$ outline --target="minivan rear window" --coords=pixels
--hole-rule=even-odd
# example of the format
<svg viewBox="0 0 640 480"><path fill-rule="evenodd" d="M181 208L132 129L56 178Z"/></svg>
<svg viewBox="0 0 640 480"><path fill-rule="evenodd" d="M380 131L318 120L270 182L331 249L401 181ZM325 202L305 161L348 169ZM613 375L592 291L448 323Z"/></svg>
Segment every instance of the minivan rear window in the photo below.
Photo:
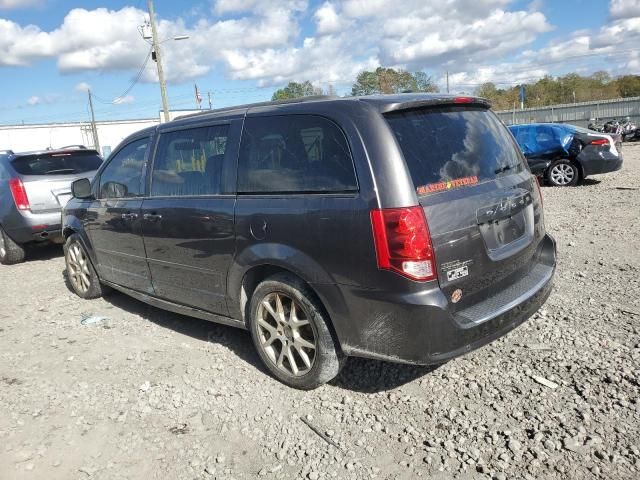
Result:
<svg viewBox="0 0 640 480"><path fill-rule="evenodd" d="M401 149L418 194L424 194L477 183L503 175L518 172L525 168L517 146L506 128L493 113L484 108L468 106L445 106L441 107L396 112L386 115L386 119L394 134Z"/></svg>
<svg viewBox="0 0 640 480"><path fill-rule="evenodd" d="M94 150L84 151L62 152L37 154L20 156L12 161L13 168L21 175L65 175L82 173L97 170L102 163L102 159Z"/></svg>

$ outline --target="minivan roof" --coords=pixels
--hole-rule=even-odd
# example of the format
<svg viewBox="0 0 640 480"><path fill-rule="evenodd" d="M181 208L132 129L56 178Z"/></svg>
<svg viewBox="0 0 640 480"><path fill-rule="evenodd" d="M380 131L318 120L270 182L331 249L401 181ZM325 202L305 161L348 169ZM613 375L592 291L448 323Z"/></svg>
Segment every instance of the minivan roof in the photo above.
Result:
<svg viewBox="0 0 640 480"><path fill-rule="evenodd" d="M271 101L245 104L204 111L180 116L172 121L146 128L136 132L123 140L123 142L150 135L159 129L178 125L187 125L192 121L205 121L209 119L218 119L221 115L228 114L244 115L254 108L267 107L272 107L284 113L292 107L297 107L298 113L300 104L331 104L337 108L354 105L354 102L364 102L381 113L418 108L424 106L444 104L471 104L480 105L489 108L490 104L488 100L480 97L455 95L436 93L403 93L399 94L391 94L343 97L319 95L286 100Z"/></svg>
<svg viewBox="0 0 640 480"><path fill-rule="evenodd" d="M394 94L359 96L344 97L330 96L312 96L286 100L263 102L234 106L194 113L178 117L173 121L195 118L205 118L210 115L217 116L221 113L246 110L258 107L271 106L286 111L289 106L307 103L333 103L337 105L346 102L366 102L376 107L381 113L385 113L396 110L415 108L422 106L439 104L460 103L479 104L489 107L489 102L485 99L479 97L432 93L403 93L401 94Z"/></svg>

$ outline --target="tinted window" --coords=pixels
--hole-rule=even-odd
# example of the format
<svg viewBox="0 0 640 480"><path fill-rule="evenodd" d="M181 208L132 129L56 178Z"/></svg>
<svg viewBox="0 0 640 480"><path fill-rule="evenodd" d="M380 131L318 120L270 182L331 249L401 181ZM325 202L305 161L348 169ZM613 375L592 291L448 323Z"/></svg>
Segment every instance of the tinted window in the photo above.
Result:
<svg viewBox="0 0 640 480"><path fill-rule="evenodd" d="M428 186L444 182L457 181L462 185L493 179L497 176L518 171L524 168L518 150L505 126L488 110L470 107L445 107L399 112L388 115L387 120L402 150L406 163L415 185L419 193L433 191Z"/></svg>
<svg viewBox="0 0 640 480"><path fill-rule="evenodd" d="M87 151L80 151L38 154L21 156L12 161L12 166L20 175L57 175L74 174L97 170L102 163L102 158L94 151L89 150Z"/></svg>
<svg viewBox="0 0 640 480"><path fill-rule="evenodd" d="M171 132L161 135L153 167L151 196L184 196L220 194L222 190L222 174L224 157L226 149L228 132L228 125L189 129Z"/></svg>
<svg viewBox="0 0 640 480"><path fill-rule="evenodd" d="M148 144L148 138L144 138L133 142L125 146L112 158L110 162L103 171L100 178L100 198L124 198L140 196L142 194L141 179L145 158L145 154Z"/></svg>
<svg viewBox="0 0 640 480"><path fill-rule="evenodd" d="M357 190L357 184L351 155L344 135L334 123L321 117L308 115L290 115L288 116L258 117L246 119L244 127L238 166L238 192L249 193L344 192Z"/></svg>

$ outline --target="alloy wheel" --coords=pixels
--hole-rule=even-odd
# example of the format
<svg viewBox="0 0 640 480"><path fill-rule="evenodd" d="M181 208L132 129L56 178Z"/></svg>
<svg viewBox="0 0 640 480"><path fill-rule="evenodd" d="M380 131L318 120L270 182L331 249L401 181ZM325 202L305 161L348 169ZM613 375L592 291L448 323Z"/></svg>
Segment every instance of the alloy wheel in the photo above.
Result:
<svg viewBox="0 0 640 480"><path fill-rule="evenodd" d="M575 171L573 167L565 163L561 163L554 166L550 172L550 176L553 182L558 185L566 185L570 184L573 180L575 175Z"/></svg>
<svg viewBox="0 0 640 480"><path fill-rule="evenodd" d="M68 262L67 260L69 278L75 288L80 292L85 293L89 290L91 281L90 278L89 261L82 247L77 243L73 243L69 246L68 253Z"/></svg>
<svg viewBox="0 0 640 480"><path fill-rule="evenodd" d="M316 359L317 343L315 331L304 310L296 300L282 293L273 292L265 296L257 309L257 319L255 326L261 349L278 369L289 375L301 376L309 372L312 368Z"/></svg>
<svg viewBox="0 0 640 480"><path fill-rule="evenodd" d="M0 257L4 258L7 252L6 251L6 246L3 232L1 230L0 232Z"/></svg>

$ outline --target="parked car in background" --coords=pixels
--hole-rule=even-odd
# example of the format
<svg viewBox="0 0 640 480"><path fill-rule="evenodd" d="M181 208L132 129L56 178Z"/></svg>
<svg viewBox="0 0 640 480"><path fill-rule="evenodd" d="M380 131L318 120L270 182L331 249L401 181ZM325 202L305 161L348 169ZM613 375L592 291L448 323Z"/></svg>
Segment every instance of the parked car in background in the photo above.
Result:
<svg viewBox="0 0 640 480"><path fill-rule="evenodd" d="M547 123L537 123L522 125L513 125L509 127L525 156L532 172L541 177L550 184L556 186L574 186L588 176L606 173L618 170L622 167L622 142L621 135L600 133L572 125Z"/></svg>
<svg viewBox="0 0 640 480"><path fill-rule="evenodd" d="M555 266L555 242L545 231L540 191L511 135L482 99L441 95L411 94L347 98L321 97L229 108L189 116L142 131L124 140L90 183L87 179L73 182L74 198L65 206L63 229L68 277L73 290L82 298L99 297L109 286L160 308L247 329L264 364L275 377L295 388L311 389L336 377L347 355L418 364L438 364L490 342L524 322L542 305L550 293Z"/></svg>
<svg viewBox="0 0 640 480"><path fill-rule="evenodd" d="M25 246L33 243L52 242L61 243L61 209L71 197L71 183L79 178L91 178L102 163L102 159L95 150L77 146L63 149L18 153L10 151L0 151L0 264L13 264L25 260Z"/></svg>

